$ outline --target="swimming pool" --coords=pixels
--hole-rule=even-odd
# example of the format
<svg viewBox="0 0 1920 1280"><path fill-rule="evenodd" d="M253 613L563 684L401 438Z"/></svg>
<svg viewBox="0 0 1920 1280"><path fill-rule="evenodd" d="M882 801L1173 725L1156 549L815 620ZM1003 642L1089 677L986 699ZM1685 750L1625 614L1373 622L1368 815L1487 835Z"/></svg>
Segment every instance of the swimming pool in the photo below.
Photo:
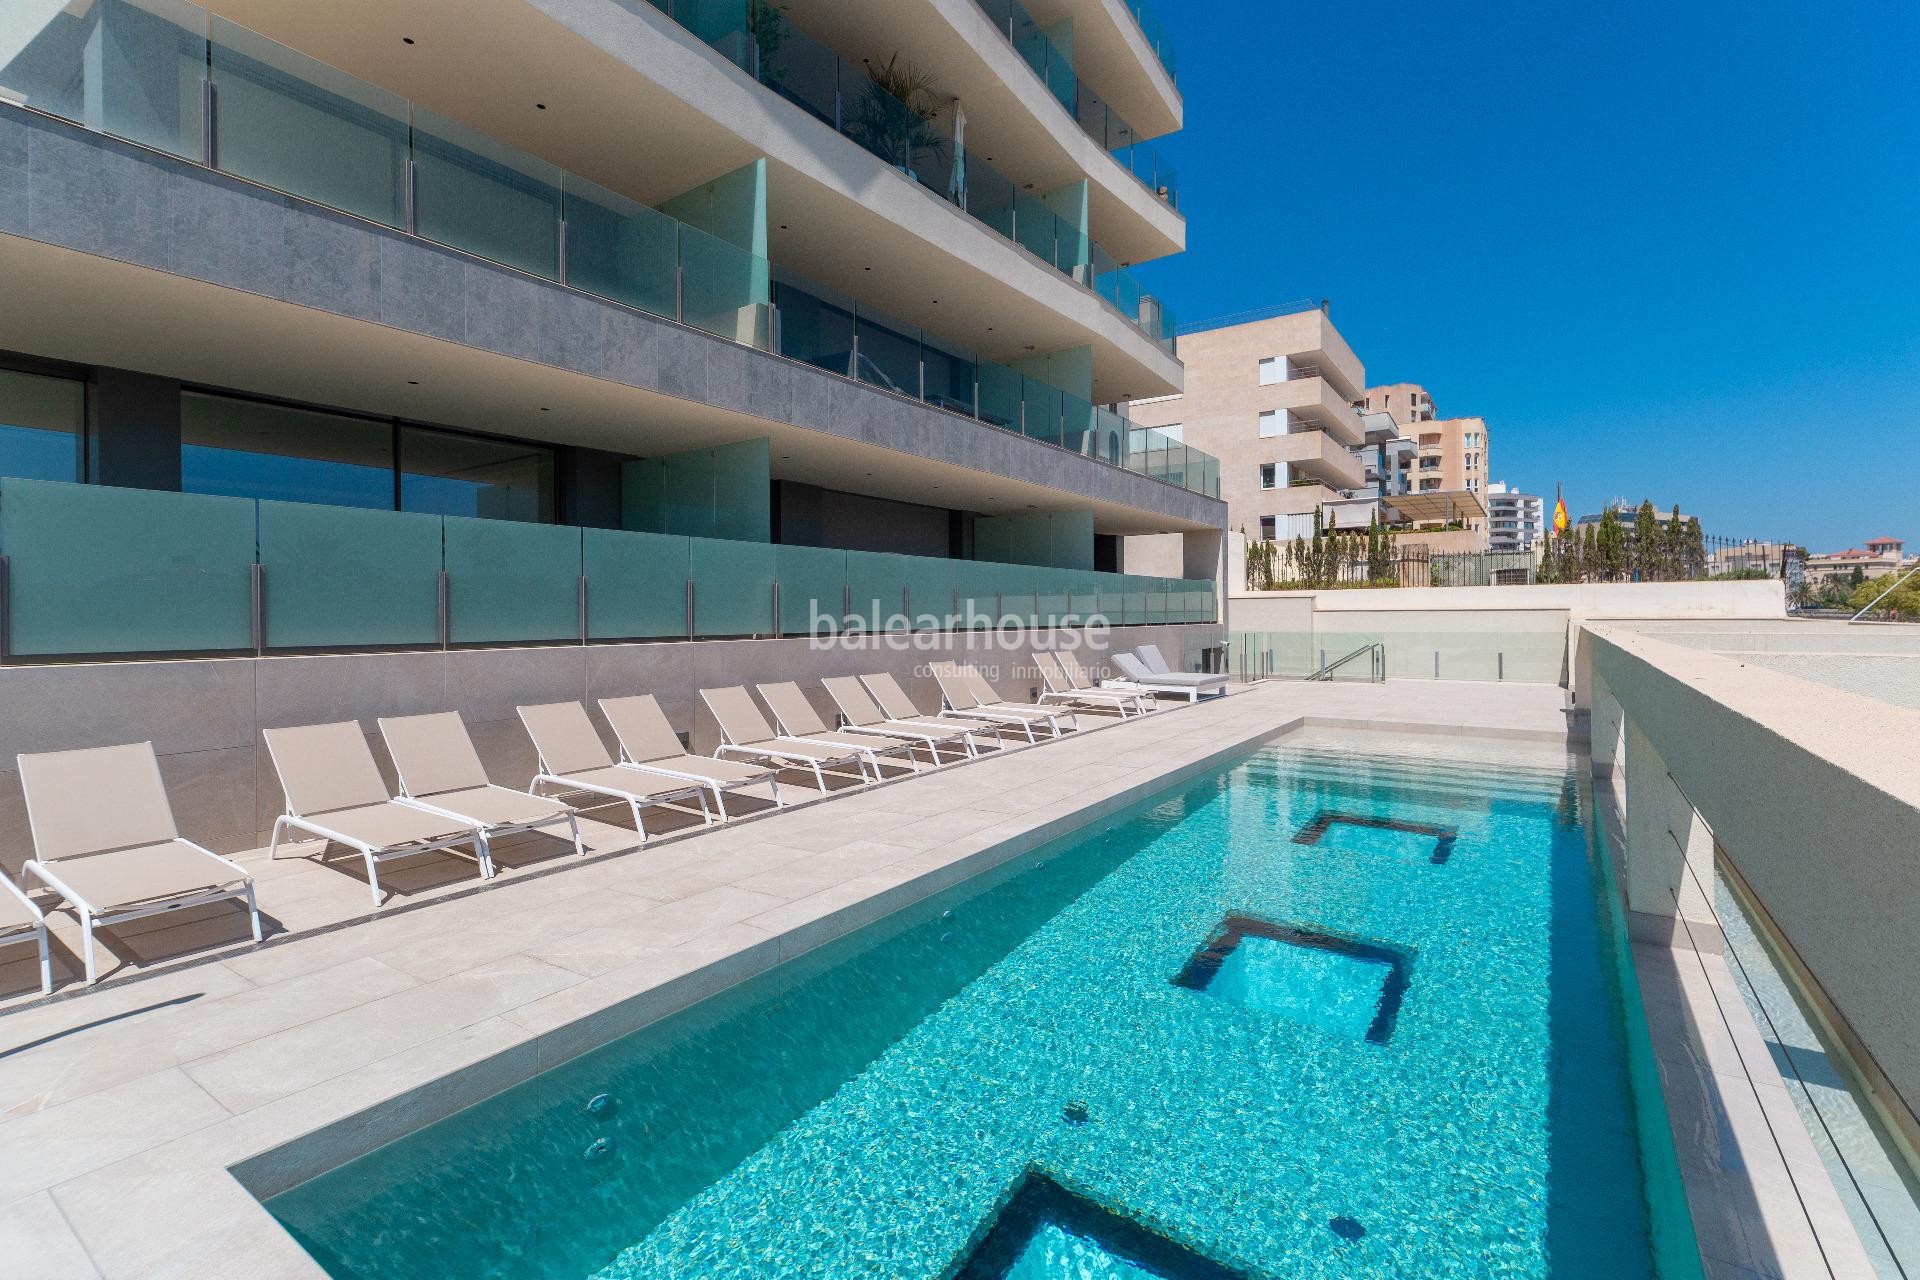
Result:
<svg viewBox="0 0 1920 1280"><path fill-rule="evenodd" d="M1647 1192L1642 1135L1630 1079L1633 1056L1615 935L1574 777L1564 770L1319 747L1270 749L617 1041L270 1200L269 1208L335 1277L1213 1277L1651 1277L1669 1198Z"/></svg>

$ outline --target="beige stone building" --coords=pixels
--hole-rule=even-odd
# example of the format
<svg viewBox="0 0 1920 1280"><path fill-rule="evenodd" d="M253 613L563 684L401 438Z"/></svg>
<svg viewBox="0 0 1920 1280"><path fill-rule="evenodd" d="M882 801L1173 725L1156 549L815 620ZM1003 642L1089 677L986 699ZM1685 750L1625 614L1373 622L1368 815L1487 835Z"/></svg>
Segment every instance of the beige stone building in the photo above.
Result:
<svg viewBox="0 0 1920 1280"><path fill-rule="evenodd" d="M1361 450L1368 440L1357 405L1366 383L1363 365L1321 307L1269 316L1181 336L1179 349L1187 370L1185 393L1132 402L1129 414L1135 424L1159 428L1220 459L1221 497L1227 502L1229 527L1252 538L1287 538L1312 532L1314 516L1328 503L1338 503L1371 487Z"/></svg>
<svg viewBox="0 0 1920 1280"><path fill-rule="evenodd" d="M1366 388L1362 404L1367 411L1389 413L1404 435L1414 440L1418 452L1413 469L1411 488L1414 493L1470 493L1484 506L1490 469L1488 427L1483 417L1441 418L1428 391L1418 384L1399 383ZM1468 529L1485 530L1483 514L1466 519Z"/></svg>

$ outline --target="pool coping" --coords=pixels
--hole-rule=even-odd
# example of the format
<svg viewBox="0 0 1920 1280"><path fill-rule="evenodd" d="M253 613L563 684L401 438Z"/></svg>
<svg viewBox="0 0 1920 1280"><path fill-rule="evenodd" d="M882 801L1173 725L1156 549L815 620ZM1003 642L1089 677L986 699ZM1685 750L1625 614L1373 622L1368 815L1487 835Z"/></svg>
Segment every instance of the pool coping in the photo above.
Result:
<svg viewBox="0 0 1920 1280"><path fill-rule="evenodd" d="M452 979L401 990L392 1003L425 992L465 1005L453 1028L311 1083L271 1093L278 1080L240 1079L244 1103L255 1084L269 1090L260 1103L228 1110L222 1088L197 1069L332 1021L329 1016L166 1068L24 1115L0 1114L0 1255L27 1261L39 1276L325 1276L256 1197L270 1195L584 1052L1091 823L1308 726L1551 740L1560 710L1516 702L1483 712L1470 688L1418 695L1441 707L1424 721L1389 686L1344 691L1277 682L1062 741L840 797L827 811L816 805L535 877L434 903L446 928L465 918L470 932L510 927L515 910L554 911L566 889L604 896L630 875L752 878L781 840L816 848L790 865L831 860L871 828L902 844L899 858L817 891L768 896L766 909L743 919L684 919L694 906L739 889L696 889L679 900L623 902L635 918L696 926L623 968L543 989L560 969L522 956L478 967L478 993ZM301 977L250 987L227 972L256 958L282 976L296 947L327 956L370 956L363 940L393 925L378 920L211 963L172 970L68 1005L22 1011L21 1020L100 1012L98 1019L45 1037L81 1036L93 1053L130 1054L154 1027L181 1027L167 998L200 989L215 1009L250 1000L253 1013ZM1034 787L1050 787L1047 800L1013 816L979 811L951 832L911 828ZM32 1165L41 1145L58 1149L50 1167ZM332 960L336 972L375 962ZM372 1013L382 999L335 1017ZM61 1156L85 1161L61 1170Z"/></svg>

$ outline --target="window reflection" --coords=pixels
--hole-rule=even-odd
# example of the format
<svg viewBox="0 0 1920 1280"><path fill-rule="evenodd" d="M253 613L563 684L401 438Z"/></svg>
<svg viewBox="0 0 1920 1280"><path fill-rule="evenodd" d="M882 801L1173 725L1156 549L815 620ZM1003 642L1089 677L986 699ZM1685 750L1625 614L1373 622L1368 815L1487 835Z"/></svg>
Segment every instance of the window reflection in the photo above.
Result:
<svg viewBox="0 0 1920 1280"><path fill-rule="evenodd" d="M196 392L182 394L182 489L187 492L389 509L393 506L393 431L389 423Z"/></svg>
<svg viewBox="0 0 1920 1280"><path fill-rule="evenodd" d="M75 482L81 478L81 448L84 437L85 385L77 380L0 369L0 475Z"/></svg>
<svg viewBox="0 0 1920 1280"><path fill-rule="evenodd" d="M474 437L416 427L401 427L401 508L436 514L551 523L554 511L554 451L534 444Z"/></svg>

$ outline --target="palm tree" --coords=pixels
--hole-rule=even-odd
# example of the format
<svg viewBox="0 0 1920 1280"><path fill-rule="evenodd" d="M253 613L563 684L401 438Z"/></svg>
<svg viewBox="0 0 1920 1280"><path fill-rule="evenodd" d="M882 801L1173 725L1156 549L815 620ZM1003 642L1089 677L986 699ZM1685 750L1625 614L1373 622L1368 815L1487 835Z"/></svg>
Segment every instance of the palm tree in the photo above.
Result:
<svg viewBox="0 0 1920 1280"><path fill-rule="evenodd" d="M882 66L868 68L872 83L858 96L844 125L847 135L870 152L910 174L921 157L942 155L948 142L933 124L940 103L934 91L935 77L910 62L902 66L896 53Z"/></svg>

